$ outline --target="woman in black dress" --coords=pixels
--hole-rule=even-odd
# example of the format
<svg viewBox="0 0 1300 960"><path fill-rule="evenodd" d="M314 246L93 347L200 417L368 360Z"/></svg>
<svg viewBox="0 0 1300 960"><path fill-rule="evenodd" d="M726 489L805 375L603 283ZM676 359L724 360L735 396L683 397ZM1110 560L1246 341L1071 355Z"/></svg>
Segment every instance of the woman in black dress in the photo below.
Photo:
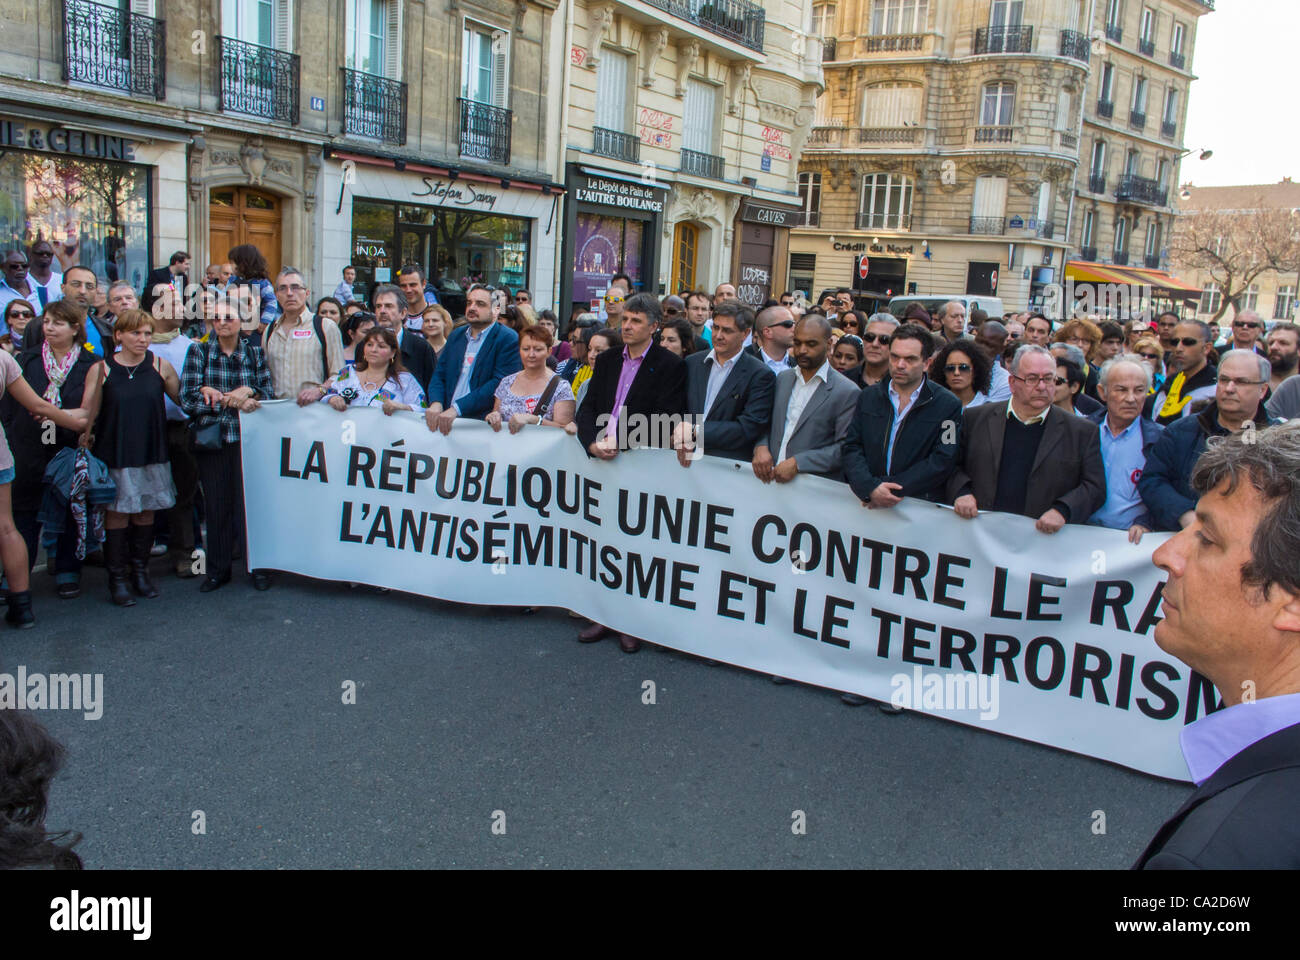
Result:
<svg viewBox="0 0 1300 960"><path fill-rule="evenodd" d="M158 597L158 592L147 571L154 532L153 512L173 507L176 495L168 455L164 394L178 401L180 388L178 374L167 360L148 351L153 335L153 317L141 310L124 310L117 318L112 335L120 350L100 363L97 373L102 380L102 398L95 431L94 455L105 463L116 486L116 500L107 508L105 554L111 602L125 607L136 603L127 588L129 564L131 590L143 598Z"/></svg>
<svg viewBox="0 0 1300 960"><path fill-rule="evenodd" d="M98 403L97 357L86 349L85 318L75 306L63 300L47 304L40 325L33 322L27 326L24 350L17 358L24 378L37 394L61 409L85 408L93 419ZM61 449L78 447L88 439L88 433L79 434L65 428L51 429L31 417L15 416L9 440L15 459L15 477L12 490L14 520L26 543L30 564L35 562L42 527L37 517L44 499L46 466ZM64 519L64 529L53 544L47 544L48 560L54 564L57 594L62 600L79 596L82 560L76 556L78 532L69 506Z"/></svg>

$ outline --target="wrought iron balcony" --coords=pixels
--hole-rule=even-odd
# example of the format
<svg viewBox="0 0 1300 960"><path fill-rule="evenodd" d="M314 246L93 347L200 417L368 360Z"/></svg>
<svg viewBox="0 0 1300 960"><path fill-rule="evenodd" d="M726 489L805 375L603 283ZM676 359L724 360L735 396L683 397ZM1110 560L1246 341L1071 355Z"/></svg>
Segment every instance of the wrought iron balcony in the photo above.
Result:
<svg viewBox="0 0 1300 960"><path fill-rule="evenodd" d="M1151 269L1158 269L1160 266L1160 256L1157 254L1148 254L1144 256L1144 267Z"/></svg>
<svg viewBox="0 0 1300 960"><path fill-rule="evenodd" d="M1093 246L1091 247L1083 247L1080 251L1080 256L1083 261L1096 262L1097 258L1097 248Z"/></svg>
<svg viewBox="0 0 1300 960"><path fill-rule="evenodd" d="M724 173L724 161L722 157L683 148L681 152L681 163L680 172L701 177L722 180Z"/></svg>
<svg viewBox="0 0 1300 960"><path fill-rule="evenodd" d="M1114 101L1099 99L1097 103L1097 111L1098 116L1107 119L1113 118L1114 106Z"/></svg>
<svg viewBox="0 0 1300 960"><path fill-rule="evenodd" d="M858 143L918 143L922 132L920 126L906 127L858 128Z"/></svg>
<svg viewBox="0 0 1300 960"><path fill-rule="evenodd" d="M836 59L837 39L832 37L823 38L822 45L822 62L832 62Z"/></svg>
<svg viewBox="0 0 1300 960"><path fill-rule="evenodd" d="M1063 150L1073 150L1077 149L1078 143L1078 136L1074 133L1066 131L1058 131L1060 145Z"/></svg>
<svg viewBox="0 0 1300 960"><path fill-rule="evenodd" d="M1118 43L1122 42L1123 34L1123 30L1121 25L1108 23L1105 28L1105 34L1107 39L1113 42Z"/></svg>
<svg viewBox="0 0 1300 960"><path fill-rule="evenodd" d="M1140 38L1138 44L1139 51L1143 56L1153 57L1155 52L1155 41L1151 39Z"/></svg>
<svg viewBox="0 0 1300 960"><path fill-rule="evenodd" d="M1092 173L1089 177L1089 192L1096 194L1103 194L1106 192L1107 178L1103 173Z"/></svg>
<svg viewBox="0 0 1300 960"><path fill-rule="evenodd" d="M983 126L974 128L974 143L1009 143L1013 142L1014 127L1010 125L999 125L997 126Z"/></svg>
<svg viewBox="0 0 1300 960"><path fill-rule="evenodd" d="M1131 129L1138 130L1142 130L1145 128L1147 119L1145 112L1140 112L1135 110L1131 110L1129 120L1129 125Z"/></svg>
<svg viewBox="0 0 1300 960"><path fill-rule="evenodd" d="M866 53L893 52L913 52L922 50L925 36L921 34L895 34L870 36L866 38Z"/></svg>
<svg viewBox="0 0 1300 960"><path fill-rule="evenodd" d="M459 155L507 165L510 160L512 124L512 111L506 109L460 97L460 128Z"/></svg>
<svg viewBox="0 0 1300 960"><path fill-rule="evenodd" d="M698 0L645 0L651 5L718 35L762 53L765 27L765 12L763 6L744 0L708 0L702 6Z"/></svg>
<svg viewBox="0 0 1300 960"><path fill-rule="evenodd" d="M593 130L593 153L611 158L635 163L639 161L639 140L636 136L596 126Z"/></svg>
<svg viewBox="0 0 1300 960"><path fill-rule="evenodd" d="M216 39L220 68L219 109L224 112L235 112L296 125L299 121L299 57L293 54L219 35Z"/></svg>
<svg viewBox="0 0 1300 960"><path fill-rule="evenodd" d="M1113 264L1119 266L1127 266L1129 261L1129 254L1127 250L1113 250L1112 260Z"/></svg>
<svg viewBox="0 0 1300 960"><path fill-rule="evenodd" d="M980 28L976 29L973 54L1020 53L1032 53L1033 41L1033 26L1015 26L1013 27L998 27Z"/></svg>
<svg viewBox="0 0 1300 960"><path fill-rule="evenodd" d="M1177 125L1176 121L1162 120L1161 127L1161 135L1166 138L1175 138L1177 131Z"/></svg>
<svg viewBox="0 0 1300 960"><path fill-rule="evenodd" d="M856 216L855 224L857 229L910 230L910 214L859 212Z"/></svg>
<svg viewBox="0 0 1300 960"><path fill-rule="evenodd" d="M164 20L85 0L64 0L64 53L62 75L64 81L83 83L159 100L165 97L166 40Z"/></svg>
<svg viewBox="0 0 1300 960"><path fill-rule="evenodd" d="M1168 191L1159 184L1156 180L1132 175L1126 175L1121 178L1114 195L1118 201L1138 203L1163 207L1168 205Z"/></svg>
<svg viewBox="0 0 1300 960"><path fill-rule="evenodd" d="M1045 239L1053 239L1055 231L1055 223L1052 221L1037 221L1035 227L1035 232L1037 237Z"/></svg>
<svg viewBox="0 0 1300 960"><path fill-rule="evenodd" d="M1005 218L983 217L970 217L969 232L973 234L984 234L999 235L1005 233Z"/></svg>
<svg viewBox="0 0 1300 960"><path fill-rule="evenodd" d="M1171 51L1169 58L1170 65L1180 70L1185 69L1186 63L1186 58L1184 54L1177 52Z"/></svg>
<svg viewBox="0 0 1300 960"><path fill-rule="evenodd" d="M343 76L342 95L342 133L400 145L406 142L407 84L345 67L340 68Z"/></svg>
<svg viewBox="0 0 1300 960"><path fill-rule="evenodd" d="M1071 30L1061 30L1060 35L1060 55L1088 63L1090 59L1090 42L1087 36L1079 32Z"/></svg>

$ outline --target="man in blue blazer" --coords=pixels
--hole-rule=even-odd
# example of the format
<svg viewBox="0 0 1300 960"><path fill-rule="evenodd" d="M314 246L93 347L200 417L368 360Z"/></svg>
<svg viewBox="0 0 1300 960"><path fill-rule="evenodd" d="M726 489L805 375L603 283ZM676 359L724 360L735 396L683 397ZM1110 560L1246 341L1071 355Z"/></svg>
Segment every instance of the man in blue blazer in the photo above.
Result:
<svg viewBox="0 0 1300 960"><path fill-rule="evenodd" d="M522 370L517 333L497 321L498 309L493 303L490 289L484 285L474 285L467 295L466 316L468 324L453 330L440 354L429 386L426 422L430 430L438 430L448 436L457 417L483 418L494 408L494 393L504 377Z"/></svg>

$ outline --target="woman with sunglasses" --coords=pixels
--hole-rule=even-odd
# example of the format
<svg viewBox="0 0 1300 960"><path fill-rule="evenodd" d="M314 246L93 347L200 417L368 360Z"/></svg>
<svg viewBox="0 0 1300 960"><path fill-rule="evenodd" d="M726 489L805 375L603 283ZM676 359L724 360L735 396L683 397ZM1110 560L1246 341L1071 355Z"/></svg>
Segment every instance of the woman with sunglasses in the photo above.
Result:
<svg viewBox="0 0 1300 960"><path fill-rule="evenodd" d="M844 335L860 336L866 324L866 315L860 310L849 310L839 316L839 326Z"/></svg>
<svg viewBox="0 0 1300 960"><path fill-rule="evenodd" d="M964 409L988 403L992 376L992 360L986 351L972 340L963 339L946 344L932 359L930 369L930 378L957 396Z"/></svg>
<svg viewBox="0 0 1300 960"><path fill-rule="evenodd" d="M1152 382L1148 395L1153 395L1165 382L1164 351L1159 339L1155 336L1150 334L1138 338L1134 345L1132 352L1141 358L1151 371L1152 375Z"/></svg>
<svg viewBox="0 0 1300 960"><path fill-rule="evenodd" d="M23 347L23 337L27 326L36 316L34 309L27 300L19 298L9 302L5 307L3 317L4 326L8 331L10 339L10 353L18 353Z"/></svg>

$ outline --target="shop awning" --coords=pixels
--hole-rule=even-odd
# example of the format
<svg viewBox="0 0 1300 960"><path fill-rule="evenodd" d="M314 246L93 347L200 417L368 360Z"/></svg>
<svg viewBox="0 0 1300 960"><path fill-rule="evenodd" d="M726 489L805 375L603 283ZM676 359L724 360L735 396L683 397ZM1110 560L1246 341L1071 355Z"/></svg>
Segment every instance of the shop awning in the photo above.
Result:
<svg viewBox="0 0 1300 960"><path fill-rule="evenodd" d="M1078 283L1105 283L1128 284L1133 282L1131 278L1123 274L1118 268L1108 265L1084 261L1068 261L1065 266L1065 278Z"/></svg>
<svg viewBox="0 0 1300 960"><path fill-rule="evenodd" d="M1077 283L1110 283L1150 287L1154 295L1178 299L1199 297L1201 290L1163 271L1149 268L1124 267L1085 261L1067 261L1065 268L1065 277Z"/></svg>

